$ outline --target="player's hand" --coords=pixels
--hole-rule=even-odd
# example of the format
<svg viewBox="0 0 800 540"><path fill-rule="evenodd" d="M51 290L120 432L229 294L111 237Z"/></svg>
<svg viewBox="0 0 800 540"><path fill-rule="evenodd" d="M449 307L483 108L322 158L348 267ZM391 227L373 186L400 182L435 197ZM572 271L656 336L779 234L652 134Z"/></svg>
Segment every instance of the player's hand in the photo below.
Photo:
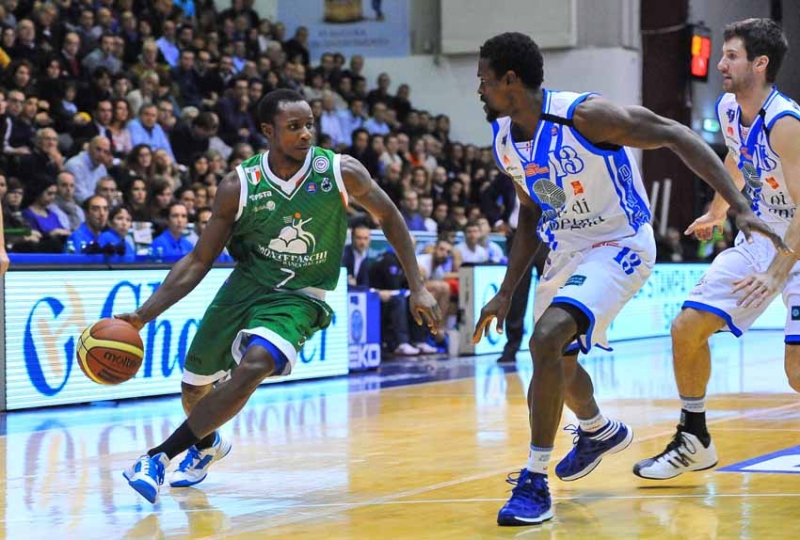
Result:
<svg viewBox="0 0 800 540"><path fill-rule="evenodd" d="M142 329L146 322L135 312L125 313L117 315L114 315L114 318L126 321L134 327L138 332Z"/></svg>
<svg viewBox="0 0 800 540"><path fill-rule="evenodd" d="M690 236L694 234L699 241L709 241L713 236L714 228L723 229L723 224L725 219L725 215L720 216L710 213L706 213L695 220L684 232L685 235Z"/></svg>
<svg viewBox="0 0 800 540"><path fill-rule="evenodd" d="M778 292L782 285L778 280L768 273L754 273L734 283L733 293L740 293L741 297L737 302L737 306L758 308L767 300L773 297Z"/></svg>
<svg viewBox="0 0 800 540"><path fill-rule="evenodd" d="M0 275L5 274L10 264L9 258L4 247L0 247Z"/></svg>
<svg viewBox="0 0 800 540"><path fill-rule="evenodd" d="M488 336L492 320L496 318L496 323L495 328L497 333L502 334L504 323L509 311L511 302L511 296L507 294L499 292L482 308L478 322L474 331L472 340L473 344L477 344L484 336Z"/></svg>
<svg viewBox="0 0 800 540"><path fill-rule="evenodd" d="M752 233L755 232L769 238L779 252L786 254L792 253L792 250L785 244L783 240L767 223L755 216L755 214L749 209L745 212L739 213L736 217L736 226L742 232L749 243L752 243Z"/></svg>
<svg viewBox="0 0 800 540"><path fill-rule="evenodd" d="M426 324L429 328L432 334L437 334L442 323L442 314L437 301L424 287L415 292L411 292L409 300L409 305L412 316L418 325Z"/></svg>

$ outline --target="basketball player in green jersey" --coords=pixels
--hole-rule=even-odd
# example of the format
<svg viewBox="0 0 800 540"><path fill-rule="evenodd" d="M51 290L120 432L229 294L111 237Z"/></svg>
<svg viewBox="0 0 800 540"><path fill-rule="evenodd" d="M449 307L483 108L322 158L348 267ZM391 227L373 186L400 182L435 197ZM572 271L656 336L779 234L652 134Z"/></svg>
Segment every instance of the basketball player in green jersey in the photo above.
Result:
<svg viewBox="0 0 800 540"><path fill-rule="evenodd" d="M211 218L192 252L177 262L155 293L137 311L117 316L140 329L197 287L225 246L238 264L205 313L185 361L181 398L188 418L165 442L144 454L124 474L131 486L151 503L156 501L169 461L184 451L188 452L169 482L172 487L192 486L205 479L209 465L225 456L232 446L215 431L239 412L265 377L289 375L294 367L298 351L313 333L330 325L332 311L324 301L325 292L337 286L347 226L346 207L350 198L356 200L380 222L384 233L398 255L411 287L410 308L419 325L425 322L436 333L442 318L436 301L426 290L417 265L411 238L400 212L357 160L312 145L314 120L310 106L293 90L273 90L258 105L258 118L271 150L246 160L223 180L218 190Z"/></svg>

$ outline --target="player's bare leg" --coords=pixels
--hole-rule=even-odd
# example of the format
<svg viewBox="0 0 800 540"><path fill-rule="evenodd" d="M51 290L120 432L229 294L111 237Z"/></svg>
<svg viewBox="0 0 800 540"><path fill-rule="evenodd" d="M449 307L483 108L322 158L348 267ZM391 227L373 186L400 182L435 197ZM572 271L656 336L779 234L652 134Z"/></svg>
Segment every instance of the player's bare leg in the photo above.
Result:
<svg viewBox="0 0 800 540"><path fill-rule="evenodd" d="M634 466L633 473L643 478L659 480L672 478L684 472L704 470L715 466L717 462L716 450L707 429L705 415L705 394L711 371L711 361L708 340L716 332L724 327L726 323L722 318L709 312L688 308L683 310L673 322L671 330L673 351L673 366L681 403L681 419L675 436L663 452L651 458L641 461Z"/></svg>
<svg viewBox="0 0 800 540"><path fill-rule="evenodd" d="M578 418L578 426L567 425L566 429L574 434L573 448L558 464L555 469L556 475L564 481L572 481L580 479L592 472L600 463L604 456L620 452L629 446L633 438L633 430L623 423L606 417L601 413L594 397L594 388L590 375L578 362L578 351L563 355L562 361L565 377L565 404Z"/></svg>

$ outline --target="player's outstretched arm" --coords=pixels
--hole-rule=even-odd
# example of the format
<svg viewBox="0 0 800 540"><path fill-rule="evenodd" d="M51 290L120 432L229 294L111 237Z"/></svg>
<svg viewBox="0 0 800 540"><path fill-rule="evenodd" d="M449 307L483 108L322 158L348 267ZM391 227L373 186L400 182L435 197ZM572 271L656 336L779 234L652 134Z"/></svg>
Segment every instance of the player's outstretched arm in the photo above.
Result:
<svg viewBox="0 0 800 540"><path fill-rule="evenodd" d="M690 128L672 120L662 117L643 107L637 106L620 106L601 98L592 98L582 103L576 108L573 120L576 129L593 143L608 143L646 149L668 148L678 155L687 166L718 192L736 214L736 225L750 241L751 232L757 232L770 238L779 250L788 251L782 239L767 225L754 215L746 198L737 188L734 182L712 149Z"/></svg>
<svg viewBox="0 0 800 540"><path fill-rule="evenodd" d="M739 304L746 306L757 306L770 298L783 287L793 267L797 261L796 255L800 249L800 212L795 212L784 240L793 253L777 253L766 272L752 274L734 284L734 290L740 294ZM800 144L800 123L795 118L785 117L776 122L770 133L770 144L780 158L786 184L790 195L795 202L800 201Z"/></svg>
<svg viewBox="0 0 800 540"><path fill-rule="evenodd" d="M405 222L398 209L383 190L375 183L363 165L351 156L341 156L341 171L348 194L360 204L379 222L388 241L395 251L406 275L411 292L410 304L411 312L418 324L426 323L435 334L442 322L442 315L438 304L425 288L423 279L418 266L412 240Z"/></svg>
<svg viewBox="0 0 800 540"><path fill-rule="evenodd" d="M541 210L516 183L514 185L520 202L520 206L517 230L512 245L506 273L498 293L482 308L479 318L473 333L473 343L477 344L484 336L488 335L492 320L496 320L496 331L502 334L505 319L509 311L514 291L525 272L530 272L534 257L541 244L536 231L541 214Z"/></svg>
<svg viewBox="0 0 800 540"><path fill-rule="evenodd" d="M116 316L125 320L138 329L158 316L189 293L200 283L224 248L230 236L239 209L240 189L240 182L236 172L229 173L219 186L212 211L212 215L207 225L192 251L177 262L172 268L162 284L146 302L134 312Z"/></svg>

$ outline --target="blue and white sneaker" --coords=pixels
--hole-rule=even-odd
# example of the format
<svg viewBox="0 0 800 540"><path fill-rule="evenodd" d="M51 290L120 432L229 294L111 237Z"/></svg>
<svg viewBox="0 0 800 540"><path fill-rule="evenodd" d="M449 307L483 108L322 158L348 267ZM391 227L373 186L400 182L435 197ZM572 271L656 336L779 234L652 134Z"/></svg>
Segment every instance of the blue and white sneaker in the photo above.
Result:
<svg viewBox="0 0 800 540"><path fill-rule="evenodd" d="M633 439L633 429L620 422L611 419L606 425L596 432L590 433L584 432L581 428L574 425L568 425L564 429L571 432L575 435L572 449L556 466L555 473L563 481L572 481L580 479L592 472L599 464L604 456L620 452L628 447Z"/></svg>
<svg viewBox="0 0 800 540"><path fill-rule="evenodd" d="M211 464L226 457L231 450L232 446L230 441L223 440L217 431L214 443L210 448L202 450L197 449L194 445L189 448L184 458L177 469L171 474L170 483L170 487L188 487L198 484L204 480L208 474L208 470Z"/></svg>
<svg viewBox="0 0 800 540"><path fill-rule="evenodd" d="M158 496L160 487L163 483L166 468L171 462L165 453L160 453L152 457L146 454L142 456L129 468L123 472L123 476L127 479L130 486L151 503L156 503Z"/></svg>
<svg viewBox="0 0 800 540"><path fill-rule="evenodd" d="M508 475L507 482L515 486L512 490L512 496L499 512L497 522L501 526L521 526L538 524L553 518L552 504L548 486L547 475L538 473L533 473L523 468L515 478L513 474Z"/></svg>

